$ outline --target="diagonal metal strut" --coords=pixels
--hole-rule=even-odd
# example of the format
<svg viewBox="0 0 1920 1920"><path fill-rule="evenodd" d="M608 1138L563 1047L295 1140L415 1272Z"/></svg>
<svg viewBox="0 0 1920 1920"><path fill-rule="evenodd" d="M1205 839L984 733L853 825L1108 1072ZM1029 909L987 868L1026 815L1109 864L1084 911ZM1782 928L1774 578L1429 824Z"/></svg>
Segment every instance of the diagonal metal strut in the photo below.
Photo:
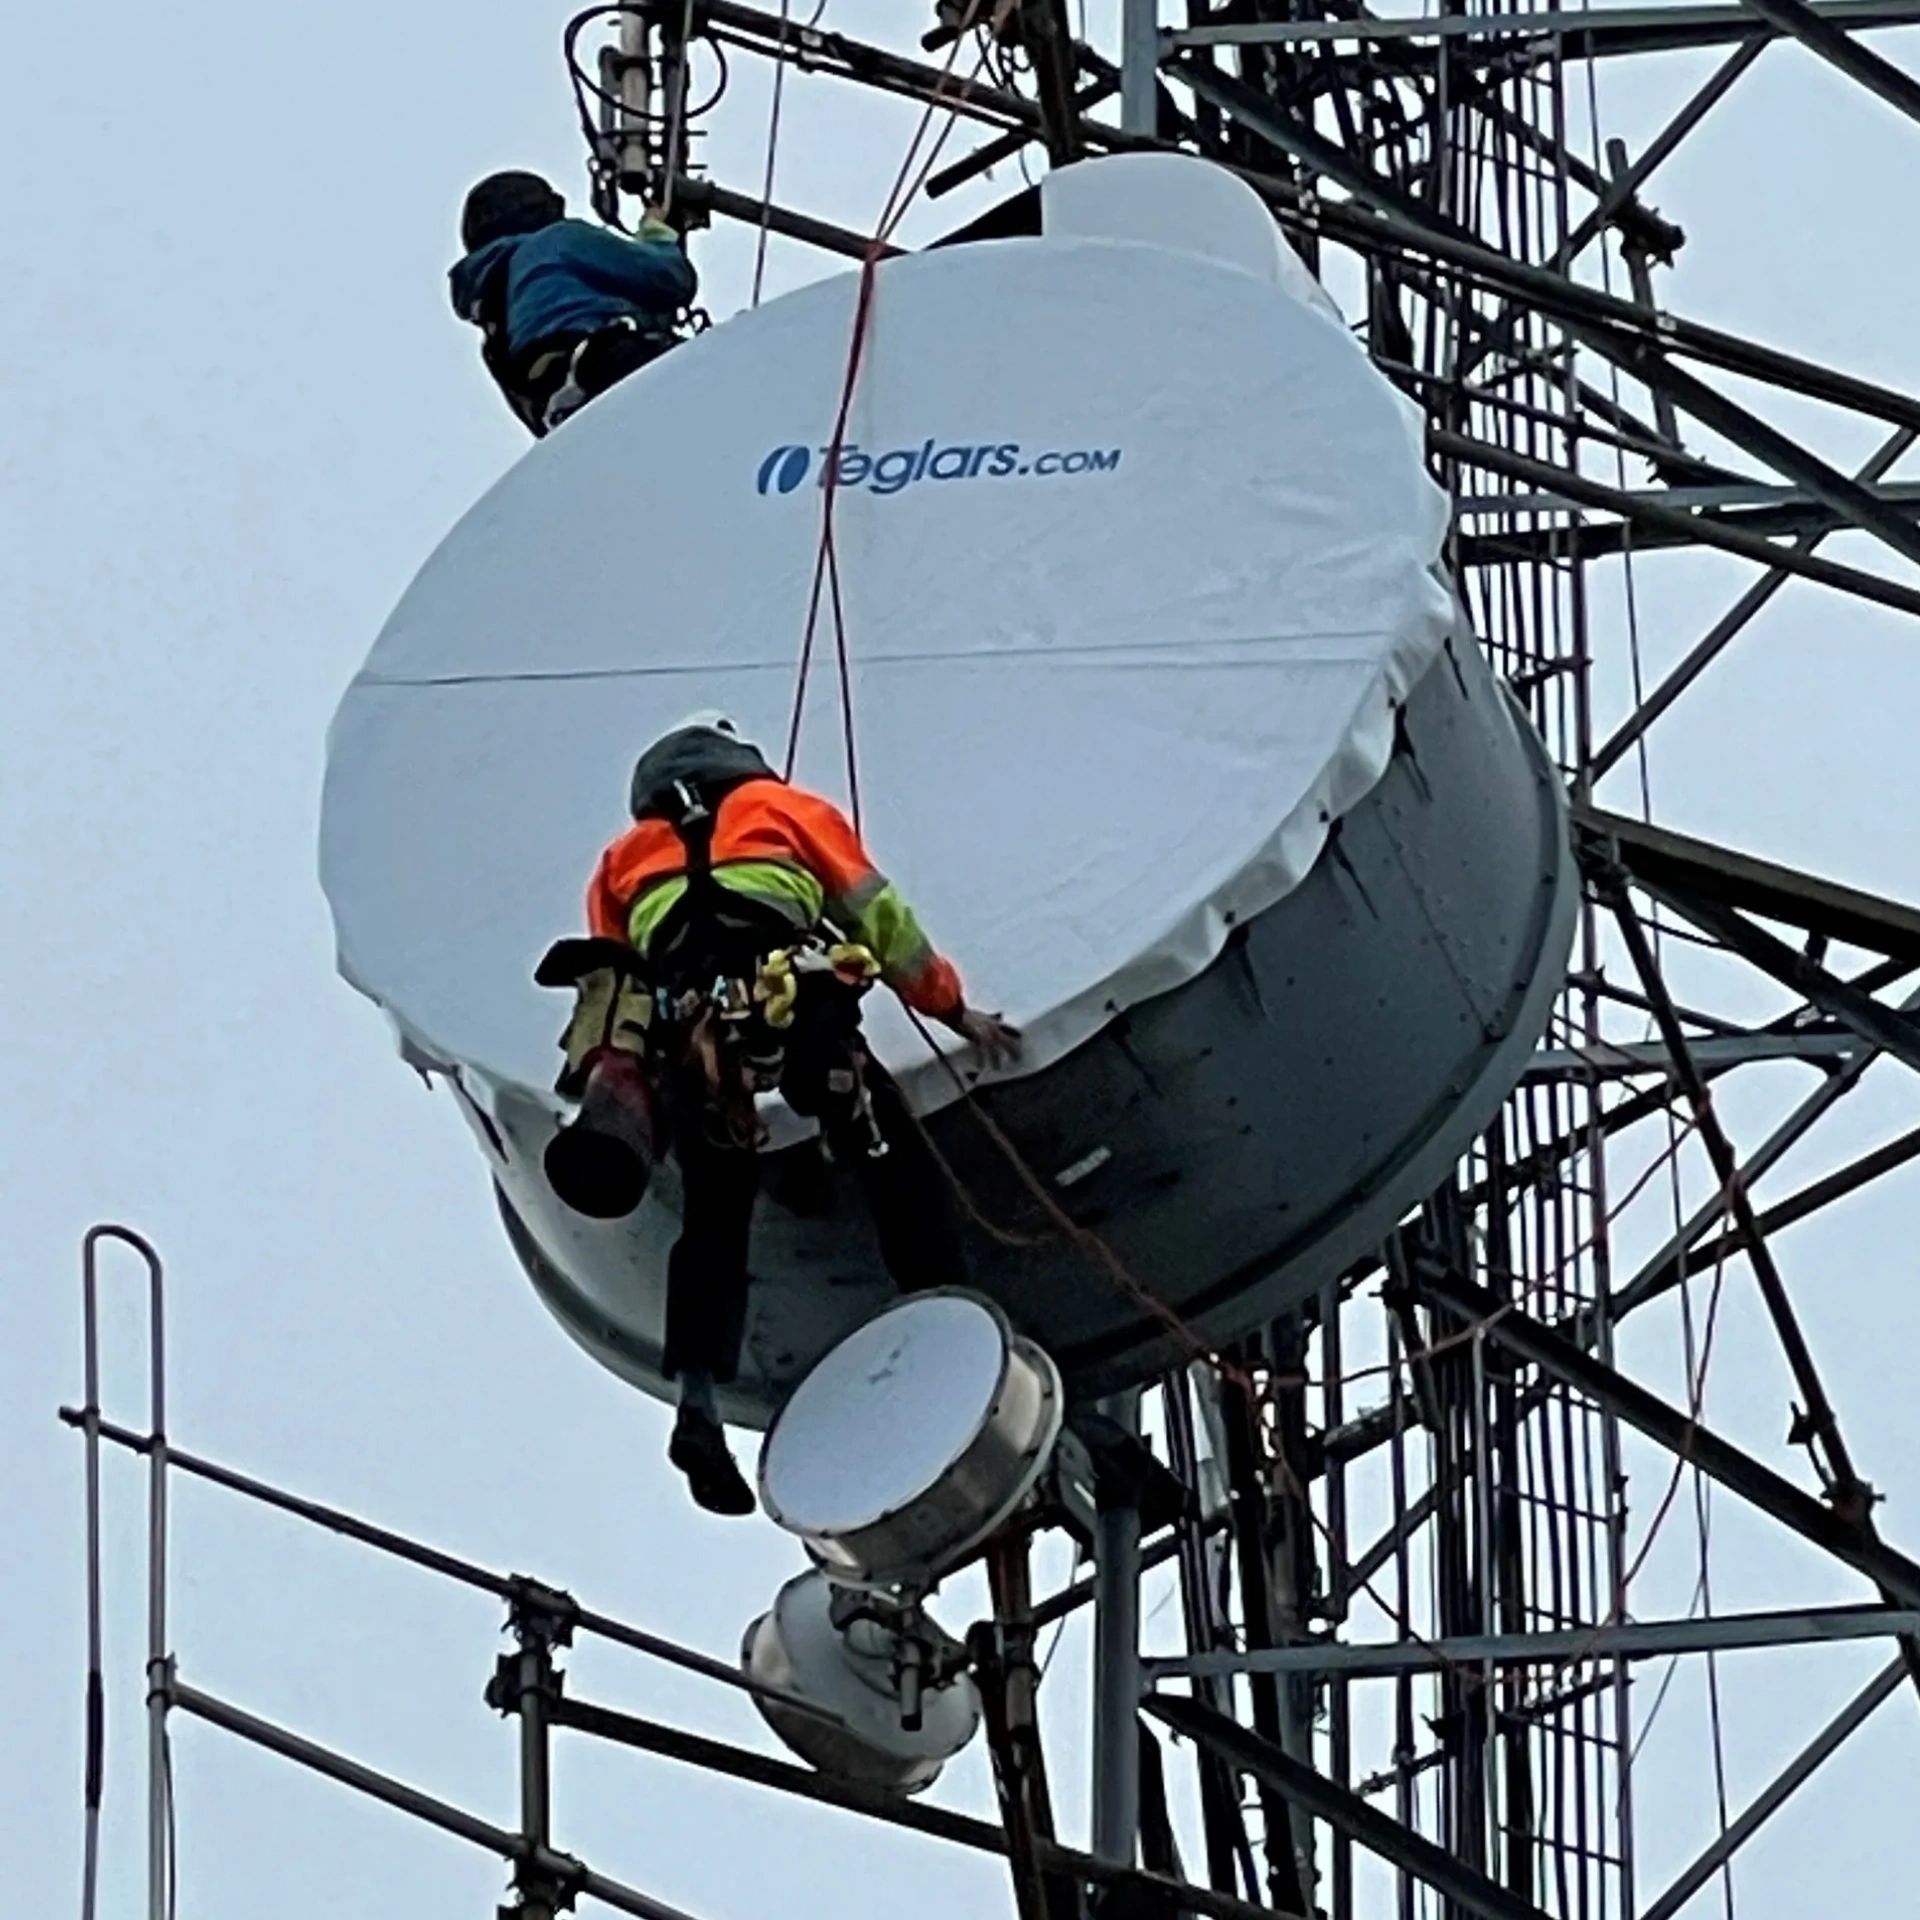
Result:
<svg viewBox="0 0 1920 1920"><path fill-rule="evenodd" d="M1403 1824L1378 1811L1356 1793L1333 1782L1271 1742L1196 1700L1156 1695L1143 1701L1144 1710L1281 1794L1444 1895L1461 1912L1485 1920L1548 1920L1543 1911Z"/></svg>

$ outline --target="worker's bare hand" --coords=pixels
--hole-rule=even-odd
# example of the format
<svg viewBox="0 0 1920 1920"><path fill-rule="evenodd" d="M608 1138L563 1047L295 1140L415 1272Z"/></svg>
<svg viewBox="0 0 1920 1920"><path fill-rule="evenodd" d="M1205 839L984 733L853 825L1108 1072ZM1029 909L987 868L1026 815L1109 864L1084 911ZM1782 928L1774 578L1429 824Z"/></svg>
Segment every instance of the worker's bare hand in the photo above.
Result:
<svg viewBox="0 0 1920 1920"><path fill-rule="evenodd" d="M954 1029L977 1050L987 1065L995 1066L1017 1059L1022 1052L1023 1036L1019 1030L998 1015L967 1008L961 1011L954 1021Z"/></svg>

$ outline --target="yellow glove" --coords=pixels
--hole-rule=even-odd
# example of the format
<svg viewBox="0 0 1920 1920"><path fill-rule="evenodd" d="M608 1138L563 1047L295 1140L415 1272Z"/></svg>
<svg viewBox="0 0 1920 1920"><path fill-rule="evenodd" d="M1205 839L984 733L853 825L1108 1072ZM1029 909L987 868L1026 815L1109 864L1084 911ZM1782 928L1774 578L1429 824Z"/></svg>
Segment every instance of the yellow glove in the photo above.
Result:
<svg viewBox="0 0 1920 1920"><path fill-rule="evenodd" d="M832 946L827 955L828 963L838 980L851 987L864 986L879 977L881 970L877 958L866 946L852 943L843 943Z"/></svg>
<svg viewBox="0 0 1920 1920"><path fill-rule="evenodd" d="M791 1025L799 984L791 953L784 949L768 955L762 963L754 988L754 998L760 1004L763 1018L769 1028L781 1029Z"/></svg>

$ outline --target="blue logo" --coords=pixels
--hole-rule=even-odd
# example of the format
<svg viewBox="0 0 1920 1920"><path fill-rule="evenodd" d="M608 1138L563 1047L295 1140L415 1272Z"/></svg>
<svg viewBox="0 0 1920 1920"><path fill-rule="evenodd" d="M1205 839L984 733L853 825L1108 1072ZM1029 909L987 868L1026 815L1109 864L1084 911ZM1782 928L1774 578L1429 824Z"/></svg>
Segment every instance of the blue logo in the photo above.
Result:
<svg viewBox="0 0 1920 1920"><path fill-rule="evenodd" d="M879 496L893 495L918 482L1015 478L1071 478L1116 472L1121 464L1122 448L1053 450L1028 455L1019 442L945 443L931 439L872 455L853 442L841 445L836 462L831 446L812 449L795 443L776 446L763 457L756 472L756 492L761 496L793 493L813 474L816 486L825 487L831 475L839 489L862 489Z"/></svg>
<svg viewBox="0 0 1920 1920"><path fill-rule="evenodd" d="M804 481L811 463L811 455L807 447L796 445L776 446L763 460L758 471L756 484L757 492L764 497L771 490L784 495L792 492Z"/></svg>

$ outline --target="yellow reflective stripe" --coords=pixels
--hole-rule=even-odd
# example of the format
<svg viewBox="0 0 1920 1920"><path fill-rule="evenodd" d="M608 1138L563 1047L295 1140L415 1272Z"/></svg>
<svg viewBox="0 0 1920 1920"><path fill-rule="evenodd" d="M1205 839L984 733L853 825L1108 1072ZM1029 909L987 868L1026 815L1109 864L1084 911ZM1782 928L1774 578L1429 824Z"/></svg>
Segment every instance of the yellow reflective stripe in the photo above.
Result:
<svg viewBox="0 0 1920 1920"><path fill-rule="evenodd" d="M803 869L777 861L744 861L716 865L713 877L730 891L772 907L791 919L798 930L809 930L818 924L824 910L824 893L818 881ZM655 932L673 906L685 895L687 881L681 874L646 887L629 911L628 936L634 947L644 955Z"/></svg>
<svg viewBox="0 0 1920 1920"><path fill-rule="evenodd" d="M932 946L909 906L892 884L876 876L854 888L833 903L834 917L845 932L867 944L879 961L883 976L893 985L917 979L934 956Z"/></svg>

